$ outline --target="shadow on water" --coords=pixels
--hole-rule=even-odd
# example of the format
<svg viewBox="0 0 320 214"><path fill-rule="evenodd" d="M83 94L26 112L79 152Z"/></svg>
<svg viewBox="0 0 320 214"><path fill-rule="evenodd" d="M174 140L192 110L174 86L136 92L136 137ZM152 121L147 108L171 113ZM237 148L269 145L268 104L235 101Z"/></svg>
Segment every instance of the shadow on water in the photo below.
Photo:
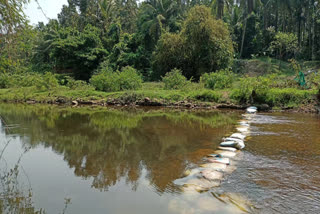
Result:
<svg viewBox="0 0 320 214"><path fill-rule="evenodd" d="M201 162L202 157L215 150L224 134L231 132L237 120L240 116L239 112L197 111L154 109L110 109L95 107L70 108L70 107L17 105L9 104L0 104L0 114L10 127L10 134L6 130L2 130L5 139L14 138L24 147L34 151L43 147L42 151L49 149L63 158L64 162L68 164L69 170L73 170L74 175L90 182L93 189L106 192L113 188L121 186L129 187L134 192L138 190L139 186L147 184L151 190L159 195L180 195L180 189L173 184L174 180L180 178L185 170L191 165ZM159 210L160 214L169 210Z"/></svg>

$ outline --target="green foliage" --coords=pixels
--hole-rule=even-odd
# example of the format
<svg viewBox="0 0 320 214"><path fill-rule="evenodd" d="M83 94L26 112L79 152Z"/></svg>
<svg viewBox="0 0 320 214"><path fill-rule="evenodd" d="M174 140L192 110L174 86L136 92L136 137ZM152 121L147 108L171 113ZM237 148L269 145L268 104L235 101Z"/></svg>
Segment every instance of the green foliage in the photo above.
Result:
<svg viewBox="0 0 320 214"><path fill-rule="evenodd" d="M297 74L301 71L301 67L299 63L294 59L290 59L289 61L291 64L292 69L295 71L296 75L299 75Z"/></svg>
<svg viewBox="0 0 320 214"><path fill-rule="evenodd" d="M177 34L163 34L158 43L157 48L153 56L153 66L156 73L162 74L168 72L175 67L184 71L185 76L189 78L194 77L197 79L204 73L208 72L212 72L229 67L231 65L233 57L233 47L231 38L227 26L220 20L216 20L211 14L210 9L204 6L194 6L189 12L182 28L181 33Z"/></svg>
<svg viewBox="0 0 320 214"><path fill-rule="evenodd" d="M185 76L183 76L182 71L178 69L173 69L173 70L169 72L162 78L162 82L164 83L164 88L167 89L181 89L186 86L189 82Z"/></svg>
<svg viewBox="0 0 320 214"><path fill-rule="evenodd" d="M194 6L189 12L183 26L181 33L182 37L185 39L186 51L186 55L188 58L186 62L186 73L189 77L193 76L198 79L203 73L216 71L231 66L233 58L233 45L227 26L220 20L216 20L211 14L210 9L204 6Z"/></svg>
<svg viewBox="0 0 320 214"><path fill-rule="evenodd" d="M8 74L1 74L0 77L0 88L13 88L32 87L34 86L41 90L50 90L59 86L58 81L55 75L51 73L48 72L43 75L38 73L28 73Z"/></svg>
<svg viewBox="0 0 320 214"><path fill-rule="evenodd" d="M270 50L273 52L276 52L280 59L285 59L283 58L287 55L293 55L298 49L298 39L296 35L292 33L277 32L276 34L273 42L271 42Z"/></svg>
<svg viewBox="0 0 320 214"><path fill-rule="evenodd" d="M318 72L314 73L313 72L310 76L309 78L308 76L308 82L312 88L316 89L320 89L320 73Z"/></svg>
<svg viewBox="0 0 320 214"><path fill-rule="evenodd" d="M142 83L142 79L141 77L135 69L131 67L127 67L123 68L121 72L119 71L115 72L114 73L110 67L103 67L105 68L101 68L100 72L92 76L90 80L91 85L95 87L97 89L95 90L110 92L114 91L129 90L133 90L141 88Z"/></svg>
<svg viewBox="0 0 320 214"><path fill-rule="evenodd" d="M119 78L120 89L123 90L135 90L141 88L142 84L142 79L141 77L135 69L129 66L122 68L121 72L118 72Z"/></svg>
<svg viewBox="0 0 320 214"><path fill-rule="evenodd" d="M206 88L214 90L215 89L221 89L230 88L235 79L235 77L231 70L221 70L219 71L210 73L206 73L201 76L200 81L205 87Z"/></svg>
<svg viewBox="0 0 320 214"><path fill-rule="evenodd" d="M71 28L63 28L59 29L57 38L51 43L51 50L50 57L54 59L59 70L64 70L72 67L72 70L77 79L82 79L87 80L90 78L92 71L96 69L99 64L107 53L107 52L104 48L100 37L101 31L97 28L90 25L87 25L81 33L77 29Z"/></svg>
<svg viewBox="0 0 320 214"><path fill-rule="evenodd" d="M153 55L153 66L154 72L153 76L155 79L159 79L159 77L164 75L168 72L174 68L182 68L184 67L184 63L186 60L184 54L185 42L181 35L180 34L170 33L166 33L161 36L161 37L158 42L156 50Z"/></svg>
<svg viewBox="0 0 320 214"><path fill-rule="evenodd" d="M96 90L101 91L107 91L105 92L114 91L118 91L120 90L120 86L118 80L118 76L116 72L113 72L112 70L110 71L103 71L97 74L95 74L91 77L90 82L91 85L95 87Z"/></svg>
<svg viewBox="0 0 320 214"><path fill-rule="evenodd" d="M265 102L271 105L271 106L286 107L295 107L299 106L303 104L306 104L310 102L315 99L315 96L316 92L314 91L307 90L303 90L292 88L278 89L274 88L269 90L266 94Z"/></svg>
<svg viewBox="0 0 320 214"><path fill-rule="evenodd" d="M86 82L81 80L76 80L70 77L68 77L66 81L67 81L67 82L66 86L72 90L94 90L94 88Z"/></svg>
<svg viewBox="0 0 320 214"><path fill-rule="evenodd" d="M275 80L276 76L274 75L270 75L272 76L249 77L240 78L239 86L233 89L231 94L230 95L231 98L236 100L241 103L243 103L264 102L264 98L268 90L275 84Z"/></svg>
<svg viewBox="0 0 320 214"><path fill-rule="evenodd" d="M14 29L14 28L20 24L25 22L26 18L23 12L23 6L29 2L29 0L12 0L8 1L4 0L0 0L0 9L1 7L0 14L0 27L1 31L7 32L11 33Z"/></svg>
<svg viewBox="0 0 320 214"><path fill-rule="evenodd" d="M51 90L58 87L59 86L58 81L54 74L48 72L44 74L40 80L41 81L37 81L35 85L38 89L45 90Z"/></svg>

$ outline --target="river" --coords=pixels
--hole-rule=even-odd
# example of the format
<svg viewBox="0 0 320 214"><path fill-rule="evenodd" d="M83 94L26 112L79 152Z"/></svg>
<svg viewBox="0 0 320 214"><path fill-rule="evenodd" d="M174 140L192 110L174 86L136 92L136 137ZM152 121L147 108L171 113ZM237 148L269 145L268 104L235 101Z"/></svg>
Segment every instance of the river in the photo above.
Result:
<svg viewBox="0 0 320 214"><path fill-rule="evenodd" d="M1 127L0 138L0 168L2 179L0 191L0 209L5 213L14 213L18 210L29 211L23 213L34 213L38 211L48 213L69 213L76 214L87 213L134 214L215 213L219 214L244 213L318 213L320 206L320 117L312 114L284 113L259 113L252 119L250 135L246 141L246 148L240 152L235 162L236 169L222 180L220 186L195 194L190 194L174 182L183 177L185 170L198 167L204 161L204 157L217 149L222 138L235 132L236 124L242 117L242 111L190 110L147 108L66 107L62 106L0 104Z"/></svg>

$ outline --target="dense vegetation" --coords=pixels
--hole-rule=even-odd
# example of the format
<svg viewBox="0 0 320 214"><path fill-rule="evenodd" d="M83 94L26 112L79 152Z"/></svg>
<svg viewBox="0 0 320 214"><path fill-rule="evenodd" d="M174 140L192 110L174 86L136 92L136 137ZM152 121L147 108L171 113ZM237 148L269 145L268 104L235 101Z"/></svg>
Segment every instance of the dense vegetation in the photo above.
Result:
<svg viewBox="0 0 320 214"><path fill-rule="evenodd" d="M64 5L56 20L51 20L46 24L40 23L36 26L30 26L23 13L23 6L29 0L16 0L8 1L0 0L0 88L11 88L1 92L3 100L24 100L36 98L35 92L39 94L51 91L47 96L61 96L61 91L75 95L70 98L89 97L102 91L110 93L120 91L135 90L137 94L159 98L169 97L176 94L172 100L185 99L194 99L204 101L247 103L257 102L277 105L286 99L285 106L292 102L297 103L308 96L307 102L312 102L319 86L320 77L315 72L307 77L307 85L300 87L293 79L300 71L315 70L319 69L320 51L320 3L314 0L200 0L148 0L144 1L128 0L68 0L68 5ZM162 81L163 85L155 83L150 87L149 81ZM98 99L109 97L100 94ZM153 90L152 96L147 92ZM290 59L292 66L287 63ZM84 92L71 92L71 90Z"/></svg>

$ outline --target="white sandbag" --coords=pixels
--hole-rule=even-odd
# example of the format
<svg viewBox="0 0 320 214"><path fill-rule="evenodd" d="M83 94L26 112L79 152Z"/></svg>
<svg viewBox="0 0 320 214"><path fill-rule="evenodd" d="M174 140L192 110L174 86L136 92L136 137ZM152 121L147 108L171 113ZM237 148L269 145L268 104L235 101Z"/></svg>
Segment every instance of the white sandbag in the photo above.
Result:
<svg viewBox="0 0 320 214"><path fill-rule="evenodd" d="M223 177L223 173L217 171L212 169L206 169L202 171L201 170L201 175L205 178L209 180L222 180Z"/></svg>
<svg viewBox="0 0 320 214"><path fill-rule="evenodd" d="M247 133L249 131L249 127L245 126L239 126L235 129L238 129L236 130L242 133Z"/></svg>
<svg viewBox="0 0 320 214"><path fill-rule="evenodd" d="M214 152L215 153L210 156L214 157L215 154L221 156L219 157L232 158L234 157L238 154L235 152L225 151L221 150L218 150Z"/></svg>
<svg viewBox="0 0 320 214"><path fill-rule="evenodd" d="M230 138L236 138L242 140L243 140L247 137L246 136L240 133L235 133L231 135Z"/></svg>
<svg viewBox="0 0 320 214"><path fill-rule="evenodd" d="M246 109L246 112L250 114L255 114L257 112L257 108L255 107L250 107Z"/></svg>
<svg viewBox="0 0 320 214"><path fill-rule="evenodd" d="M195 169L190 169L186 170L183 174L185 176L192 176L197 174L200 173L201 170L198 168L193 168Z"/></svg>
<svg viewBox="0 0 320 214"><path fill-rule="evenodd" d="M228 142L224 142L220 143L220 146L223 147L229 147L236 148L238 144L238 142L232 141L226 141Z"/></svg>
<svg viewBox="0 0 320 214"><path fill-rule="evenodd" d="M249 127L250 125L248 120L240 120L239 123L239 125L245 126Z"/></svg>
<svg viewBox="0 0 320 214"><path fill-rule="evenodd" d="M235 138L229 137L228 138L224 138L225 141L231 141L240 142L241 143L242 142L243 144L243 140Z"/></svg>
<svg viewBox="0 0 320 214"><path fill-rule="evenodd" d="M244 122L239 122L239 125L249 127L250 125L248 123Z"/></svg>
<svg viewBox="0 0 320 214"><path fill-rule="evenodd" d="M205 168L207 168L218 171L224 171L227 167L227 165L226 164L216 163L208 163L200 165L200 167Z"/></svg>
<svg viewBox="0 0 320 214"><path fill-rule="evenodd" d="M229 158L211 157L213 158L208 158L207 161L213 163L219 163L229 165L230 163L230 162Z"/></svg>
<svg viewBox="0 0 320 214"><path fill-rule="evenodd" d="M236 152L238 150L236 148L230 147L218 147L219 150L223 150L232 152Z"/></svg>
<svg viewBox="0 0 320 214"><path fill-rule="evenodd" d="M258 108L254 106L250 106L250 107L247 108L250 109L258 110Z"/></svg>
<svg viewBox="0 0 320 214"><path fill-rule="evenodd" d="M223 147L230 147L235 148L239 150L243 150L241 149L245 148L245 146L244 142L240 140L241 141L228 141L220 143L220 146Z"/></svg>
<svg viewBox="0 0 320 214"><path fill-rule="evenodd" d="M191 179L187 181L186 182L183 186L186 187L190 186L194 186L197 187L197 190L204 190L209 189L213 187L217 187L220 186L220 182L216 181L210 181L203 178L199 179Z"/></svg>

